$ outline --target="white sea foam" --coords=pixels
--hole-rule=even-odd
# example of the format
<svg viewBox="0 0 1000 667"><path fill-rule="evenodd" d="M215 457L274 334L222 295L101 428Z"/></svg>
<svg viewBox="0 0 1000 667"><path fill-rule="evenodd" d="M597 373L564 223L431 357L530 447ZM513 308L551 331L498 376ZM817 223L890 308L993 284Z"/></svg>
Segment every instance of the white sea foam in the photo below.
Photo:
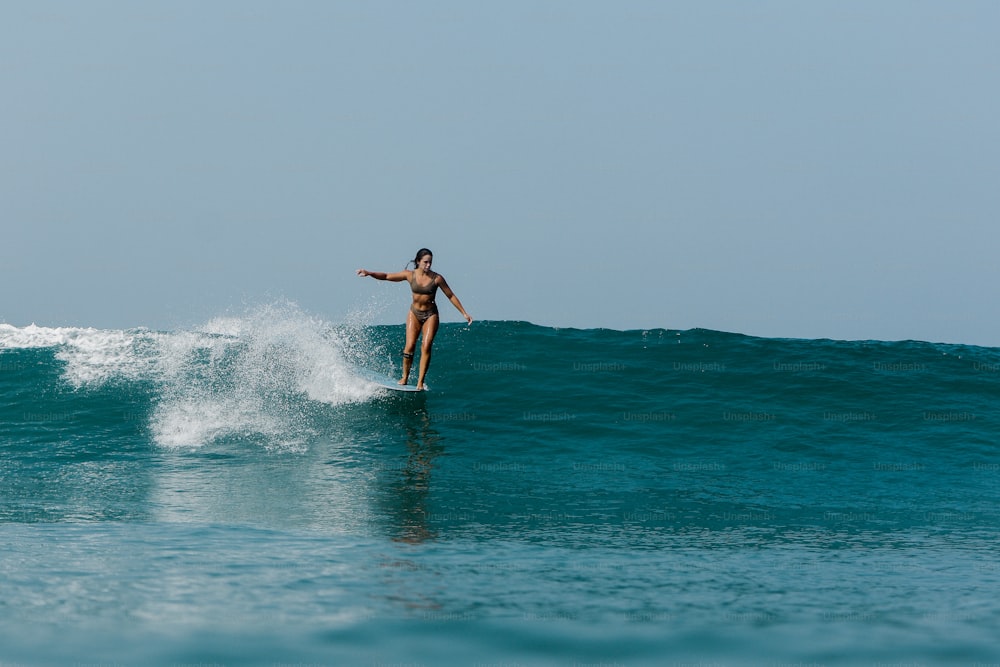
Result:
<svg viewBox="0 0 1000 667"><path fill-rule="evenodd" d="M0 323L0 349L36 348L53 347L62 344L70 337L79 332L96 331L92 329L64 328L53 328L39 327L35 324L20 328L4 323Z"/></svg>
<svg viewBox="0 0 1000 667"><path fill-rule="evenodd" d="M238 317L227 316L223 317L216 317L195 330L207 334L234 337L238 337L243 331L245 327L244 319Z"/></svg>
<svg viewBox="0 0 1000 667"><path fill-rule="evenodd" d="M275 304L261 307L240 318L218 318L200 328L201 334L181 340L173 337L171 372L164 376L162 396L152 419L154 438L163 446L197 446L221 437L259 435L285 446L295 446L310 434L309 420L303 417L303 398L332 405L363 401L375 394L371 385L354 375L345 355L342 342L328 323L306 314L292 304Z"/></svg>
<svg viewBox="0 0 1000 667"><path fill-rule="evenodd" d="M221 437L233 435L260 435L274 437L280 435L280 424L260 408L230 397L199 395L196 391L193 396L175 398L160 404L150 420L155 441L163 447L186 447L199 446Z"/></svg>
<svg viewBox="0 0 1000 667"><path fill-rule="evenodd" d="M64 362L63 378L76 389L100 386L108 382L144 382L153 392L149 428L156 443L165 447L197 447L225 437L261 438L270 446L297 447L308 438L313 428L306 414L308 401L336 405L366 401L377 393L376 386L354 373L352 361L366 358L364 337L361 328L338 328L304 312L293 304L281 303L259 307L240 317L219 317L189 331L107 330L76 328L16 327L0 323L0 349L54 347L56 358Z"/></svg>
<svg viewBox="0 0 1000 667"><path fill-rule="evenodd" d="M137 379L150 367L150 359L144 358L137 346L150 333L145 330L103 330L91 328L61 327L56 328L40 327L34 324L22 328L0 323L0 349L29 348L57 348L56 358L66 363L64 374L66 380L76 388L86 385L100 384L112 378Z"/></svg>

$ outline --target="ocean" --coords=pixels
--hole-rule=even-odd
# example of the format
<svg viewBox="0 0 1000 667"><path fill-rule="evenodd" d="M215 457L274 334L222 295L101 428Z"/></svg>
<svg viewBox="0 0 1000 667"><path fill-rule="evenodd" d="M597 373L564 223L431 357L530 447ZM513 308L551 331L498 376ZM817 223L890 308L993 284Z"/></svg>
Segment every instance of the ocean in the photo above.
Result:
<svg viewBox="0 0 1000 667"><path fill-rule="evenodd" d="M926 342L769 339L707 330L580 330L496 321L441 325L425 393L389 392L366 380L359 368L397 375L403 327L329 322L289 304L274 304L176 332L0 324L0 666L15 665L345 665L396 666L869 665L1000 665L1000 349Z"/></svg>

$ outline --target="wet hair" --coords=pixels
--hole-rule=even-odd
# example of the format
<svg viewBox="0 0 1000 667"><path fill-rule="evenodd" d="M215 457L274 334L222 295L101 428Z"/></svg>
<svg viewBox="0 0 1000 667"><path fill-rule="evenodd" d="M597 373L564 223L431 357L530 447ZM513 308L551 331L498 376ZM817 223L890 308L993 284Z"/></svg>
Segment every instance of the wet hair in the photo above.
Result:
<svg viewBox="0 0 1000 667"><path fill-rule="evenodd" d="M415 267L419 265L420 260L424 257L429 255L433 257L433 253L429 249L425 248L421 248L417 253L415 257L412 261Z"/></svg>

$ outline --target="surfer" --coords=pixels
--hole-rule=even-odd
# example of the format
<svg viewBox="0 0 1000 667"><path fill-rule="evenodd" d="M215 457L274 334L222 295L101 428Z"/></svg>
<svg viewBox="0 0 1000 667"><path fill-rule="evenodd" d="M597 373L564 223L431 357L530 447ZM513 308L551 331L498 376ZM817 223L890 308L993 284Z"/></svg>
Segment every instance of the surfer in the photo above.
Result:
<svg viewBox="0 0 1000 667"><path fill-rule="evenodd" d="M412 301L406 322L406 340L402 355L403 359L403 372L399 385L406 385L408 382L418 335L422 336L421 354L417 384L417 390L423 390L426 374L429 367L434 337L439 327L439 315L435 300L438 287L459 311L470 325L473 321L442 275L431 270L433 256L430 250L422 248L417 253L413 263L416 267L412 270L406 269L395 273L373 272L362 269L357 269L357 275L395 282L407 281L410 285L412 294Z"/></svg>

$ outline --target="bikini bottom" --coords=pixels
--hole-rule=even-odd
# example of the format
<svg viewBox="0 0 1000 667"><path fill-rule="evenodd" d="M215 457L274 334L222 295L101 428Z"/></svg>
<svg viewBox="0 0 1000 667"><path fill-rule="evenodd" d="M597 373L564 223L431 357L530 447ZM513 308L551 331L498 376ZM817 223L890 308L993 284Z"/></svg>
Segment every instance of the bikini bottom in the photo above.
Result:
<svg viewBox="0 0 1000 667"><path fill-rule="evenodd" d="M431 317L439 314L436 305L432 305L429 309L423 310L417 309L413 303L410 309L421 326Z"/></svg>

